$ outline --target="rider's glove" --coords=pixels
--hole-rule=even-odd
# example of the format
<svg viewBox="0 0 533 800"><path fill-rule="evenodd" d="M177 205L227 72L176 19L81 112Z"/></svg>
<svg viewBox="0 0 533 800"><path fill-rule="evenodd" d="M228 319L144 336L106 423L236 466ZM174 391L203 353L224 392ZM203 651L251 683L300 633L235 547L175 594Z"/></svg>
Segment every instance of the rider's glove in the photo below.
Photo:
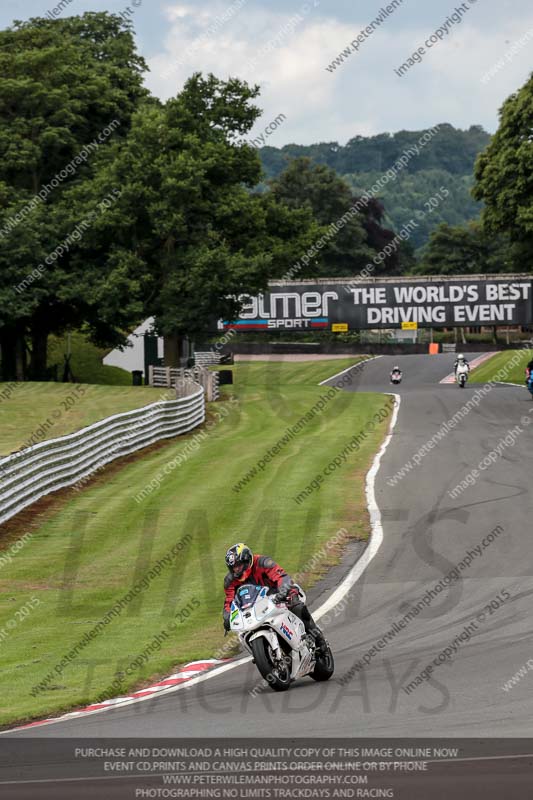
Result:
<svg viewBox="0 0 533 800"><path fill-rule="evenodd" d="M284 586L279 589L278 593L275 598L275 602L285 602L290 603L295 600L298 596L298 590L296 586Z"/></svg>
<svg viewBox="0 0 533 800"><path fill-rule="evenodd" d="M293 586L289 589L287 597L287 601L290 605L299 601L299 591L297 587Z"/></svg>
<svg viewBox="0 0 533 800"><path fill-rule="evenodd" d="M275 603L285 602L286 601L289 590L290 587L286 586L282 587L280 587L277 593L274 598Z"/></svg>

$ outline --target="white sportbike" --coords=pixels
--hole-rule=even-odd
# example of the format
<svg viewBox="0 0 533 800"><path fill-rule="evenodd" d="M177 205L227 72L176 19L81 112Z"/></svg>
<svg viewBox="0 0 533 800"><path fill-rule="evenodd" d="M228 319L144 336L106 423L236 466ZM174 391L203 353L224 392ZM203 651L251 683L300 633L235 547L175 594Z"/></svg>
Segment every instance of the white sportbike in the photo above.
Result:
<svg viewBox="0 0 533 800"><path fill-rule="evenodd" d="M467 382L469 374L469 369L468 365L464 363L463 364L459 363L457 367L456 372L456 380L460 388L464 388Z"/></svg>
<svg viewBox="0 0 533 800"><path fill-rule="evenodd" d="M230 630L238 634L242 645L252 654L254 662L262 676L274 691L285 691L296 678L303 677L308 675L318 682L328 680L334 673L334 661L329 645L322 650L317 647L313 636L306 633L304 624L287 606L285 602L276 600L268 587L251 584L243 584L237 591L230 610ZM300 599L305 603L305 593L298 587Z"/></svg>

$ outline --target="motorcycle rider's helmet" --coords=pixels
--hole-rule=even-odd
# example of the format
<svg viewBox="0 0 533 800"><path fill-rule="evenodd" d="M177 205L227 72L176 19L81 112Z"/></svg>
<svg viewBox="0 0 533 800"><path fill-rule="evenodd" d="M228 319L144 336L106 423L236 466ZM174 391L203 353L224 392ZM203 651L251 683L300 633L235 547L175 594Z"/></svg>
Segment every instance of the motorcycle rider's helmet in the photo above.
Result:
<svg viewBox="0 0 533 800"><path fill-rule="evenodd" d="M464 361L465 359L464 355L461 352L459 355L458 353L457 360L460 361Z"/></svg>
<svg viewBox="0 0 533 800"><path fill-rule="evenodd" d="M253 554L250 548L245 543L237 543L228 549L226 553L225 560L227 566L232 577L240 581L245 581L249 576L251 572L253 561Z"/></svg>
<svg viewBox="0 0 533 800"><path fill-rule="evenodd" d="M393 368L393 372L400 372L400 368L398 366L394 366Z"/></svg>

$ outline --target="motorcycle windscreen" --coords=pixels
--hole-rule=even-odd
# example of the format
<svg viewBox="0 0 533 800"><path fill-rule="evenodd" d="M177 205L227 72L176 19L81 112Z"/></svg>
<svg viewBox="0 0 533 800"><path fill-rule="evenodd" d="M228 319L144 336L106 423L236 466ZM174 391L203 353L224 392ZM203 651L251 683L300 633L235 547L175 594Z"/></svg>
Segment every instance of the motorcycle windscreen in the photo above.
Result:
<svg viewBox="0 0 533 800"><path fill-rule="evenodd" d="M234 601L241 610L248 609L254 605L259 595L264 587L259 586L252 584L245 584L236 590Z"/></svg>

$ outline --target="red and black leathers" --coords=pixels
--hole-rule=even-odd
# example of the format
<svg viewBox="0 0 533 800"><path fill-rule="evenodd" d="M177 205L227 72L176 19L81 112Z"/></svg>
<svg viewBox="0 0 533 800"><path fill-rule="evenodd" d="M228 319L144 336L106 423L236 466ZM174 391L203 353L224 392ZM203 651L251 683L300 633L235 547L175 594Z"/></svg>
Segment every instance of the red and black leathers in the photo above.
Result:
<svg viewBox="0 0 533 800"><path fill-rule="evenodd" d="M235 595L236 589L244 583L251 583L261 586L268 586L274 589L279 589L291 586L293 582L289 575L277 564L270 557L262 555L254 555L251 568L245 571L240 578L235 578L229 571L224 580L225 599L224 608L224 616L229 615L230 607Z"/></svg>

